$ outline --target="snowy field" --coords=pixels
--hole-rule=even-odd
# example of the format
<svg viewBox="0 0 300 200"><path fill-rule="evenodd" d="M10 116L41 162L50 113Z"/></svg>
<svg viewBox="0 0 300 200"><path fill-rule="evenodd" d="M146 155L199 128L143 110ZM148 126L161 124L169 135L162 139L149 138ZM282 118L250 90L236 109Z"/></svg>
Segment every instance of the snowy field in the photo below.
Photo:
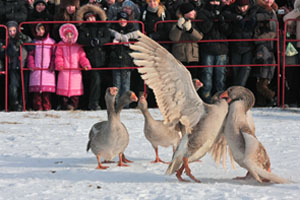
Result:
<svg viewBox="0 0 300 200"><path fill-rule="evenodd" d="M254 108L252 110L257 129L256 135L265 147L271 159L271 170L276 174L294 181L295 183L282 185L265 183L261 185L251 180L232 180L233 177L246 175L246 171L237 165L237 169L232 169L228 160L226 171L214 163L209 154L203 157L200 162L190 164L192 172L203 183L179 183L174 175L170 176L165 175L167 164L150 164L155 155L150 143L145 139L143 132L144 118L139 110L131 109L122 111L121 118L130 133L130 142L125 152L127 158L134 161L129 167L117 167L116 163L110 164L103 164L111 167L106 170L96 170L97 163L94 154L86 151L89 130L93 124L99 121L106 120L106 111L58 111L36 112L0 112L0 199L6 200L11 199L21 200L49 199L53 200L68 199L99 199L103 200L114 199L181 199L185 200L192 199L241 199L245 200L256 199L271 200L276 199L280 200L287 199L293 200L300 199L300 109L290 110L282 110L278 108ZM172 147L168 148L159 148L159 154L163 160L170 161L172 154ZM151 109L150 111L155 119L162 119L158 109Z"/></svg>

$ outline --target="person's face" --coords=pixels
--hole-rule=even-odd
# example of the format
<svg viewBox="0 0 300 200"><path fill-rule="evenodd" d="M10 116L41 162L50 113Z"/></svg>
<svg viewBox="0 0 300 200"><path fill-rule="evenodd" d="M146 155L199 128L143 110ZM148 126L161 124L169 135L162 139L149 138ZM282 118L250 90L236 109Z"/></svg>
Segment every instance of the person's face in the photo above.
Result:
<svg viewBox="0 0 300 200"><path fill-rule="evenodd" d="M265 3L269 6L271 6L274 2L274 0L264 0Z"/></svg>
<svg viewBox="0 0 300 200"><path fill-rule="evenodd" d="M121 27L125 27L127 24L127 20L125 19L121 19L119 20L119 24Z"/></svg>
<svg viewBox="0 0 300 200"><path fill-rule="evenodd" d="M151 0L148 2L148 6L152 8L154 8L158 7L159 4L157 0Z"/></svg>
<svg viewBox="0 0 300 200"><path fill-rule="evenodd" d="M75 13L76 9L77 8L73 5L68 5L66 8L67 13L71 15Z"/></svg>
<svg viewBox="0 0 300 200"><path fill-rule="evenodd" d="M41 36L40 37L44 36L45 32L45 27L44 26L40 26L37 31L37 36Z"/></svg>
<svg viewBox="0 0 300 200"><path fill-rule="evenodd" d="M44 11L46 7L44 3L40 3L36 4L36 8L35 6L36 11L40 13L40 12Z"/></svg>
<svg viewBox="0 0 300 200"><path fill-rule="evenodd" d="M115 0L108 0L106 1L108 5L112 5L115 4Z"/></svg>
<svg viewBox="0 0 300 200"><path fill-rule="evenodd" d="M125 12L130 16L132 14L132 10L131 7L125 6L123 9L124 13Z"/></svg>
<svg viewBox="0 0 300 200"><path fill-rule="evenodd" d="M216 6L220 5L220 1L210 1L209 3L212 5L218 5Z"/></svg>
<svg viewBox="0 0 300 200"><path fill-rule="evenodd" d="M8 29L8 33L11 38L15 38L15 37L17 33L17 28L15 27L11 27Z"/></svg>
<svg viewBox="0 0 300 200"><path fill-rule="evenodd" d="M184 18L187 19L188 19L192 20L196 18L196 12L197 11L193 10L189 12L185 14L184 13Z"/></svg>
<svg viewBox="0 0 300 200"><path fill-rule="evenodd" d="M246 5L242 6L238 6L238 9L243 13L244 13L248 10L249 6L250 5Z"/></svg>
<svg viewBox="0 0 300 200"><path fill-rule="evenodd" d="M85 20L88 21L96 21L96 17L92 15L90 16Z"/></svg>
<svg viewBox="0 0 300 200"><path fill-rule="evenodd" d="M66 35L67 42L70 43L72 42L73 34L74 33L68 32Z"/></svg>

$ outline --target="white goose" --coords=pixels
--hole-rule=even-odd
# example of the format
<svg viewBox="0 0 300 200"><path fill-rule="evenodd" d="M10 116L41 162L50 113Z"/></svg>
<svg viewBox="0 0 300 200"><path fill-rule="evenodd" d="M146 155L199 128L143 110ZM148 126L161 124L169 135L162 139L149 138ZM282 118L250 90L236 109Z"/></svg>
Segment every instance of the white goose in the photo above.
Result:
<svg viewBox="0 0 300 200"><path fill-rule="evenodd" d="M236 162L242 167L248 170L246 177L238 177L238 179L244 179L253 176L258 182L262 183L264 181L271 181L275 183L288 183L289 181L283 178L279 177L271 172L270 167L270 160L268 155L263 145L259 141L255 135L255 131L249 124L248 116L246 113L253 107L255 99L253 93L249 90L241 86L234 86L229 88L222 94L221 94L220 98L227 98L230 103L228 115L224 123L224 133L233 157Z"/></svg>
<svg viewBox="0 0 300 200"><path fill-rule="evenodd" d="M134 63L138 66L145 66L137 69L149 87L152 88L156 98L158 106L164 118L164 122L173 126L180 123L185 127L187 134L184 135L173 155L172 161L167 170L166 174L172 174L177 171L176 176L181 181L185 181L181 176L184 169L187 175L196 182L201 182L191 174L188 163L199 159L205 155L212 147L219 133L228 110L228 103L223 99L213 105L206 104L201 100L194 87L192 81L189 71L165 49L148 37L139 32L139 41L129 47L135 51L130 54L134 59Z"/></svg>
<svg viewBox="0 0 300 200"><path fill-rule="evenodd" d="M119 161L118 166L128 166L122 162L131 162L124 157L124 152L129 142L129 135L125 125L121 122L120 117L120 113L123 107L130 103L138 100L136 96L133 91L128 91L121 96L119 103L115 110L115 100L118 90L116 87L111 87L106 90L105 98L107 109L108 120L106 121L99 122L93 125L89 133L89 140L87 146L87 152L90 148L95 155L96 155L98 164L97 169L105 169L109 167L101 165L101 157L105 160L111 161L115 156L119 155Z"/></svg>

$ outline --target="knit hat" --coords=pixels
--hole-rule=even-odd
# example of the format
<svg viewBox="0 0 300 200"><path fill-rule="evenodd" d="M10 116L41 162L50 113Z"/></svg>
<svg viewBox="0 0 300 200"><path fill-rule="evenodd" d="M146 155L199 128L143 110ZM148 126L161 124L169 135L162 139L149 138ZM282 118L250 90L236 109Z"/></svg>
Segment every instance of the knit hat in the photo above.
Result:
<svg viewBox="0 0 300 200"><path fill-rule="evenodd" d="M236 0L236 4L239 6L243 6L251 4L250 3L250 1L248 0Z"/></svg>
<svg viewBox="0 0 300 200"><path fill-rule="evenodd" d="M15 21L8 21L6 25L8 27L6 28L14 27L18 28L18 23Z"/></svg>
<svg viewBox="0 0 300 200"><path fill-rule="evenodd" d="M124 11L120 11L117 16L117 20L121 19L125 19L128 20L129 19L129 15L125 12Z"/></svg>
<svg viewBox="0 0 300 200"><path fill-rule="evenodd" d="M187 13L192 12L190 11L194 10L194 8L193 4L189 3L184 3L182 4L181 4L179 9L180 9L181 14L184 15Z"/></svg>
<svg viewBox="0 0 300 200"><path fill-rule="evenodd" d="M63 24L59 29L59 34L61 38L64 42L67 42L67 38L66 37L67 33L71 32L72 34L73 32L72 44L76 43L76 42L78 38L78 31L75 25L74 24L66 23L67 24Z"/></svg>
<svg viewBox="0 0 300 200"><path fill-rule="evenodd" d="M47 4L46 0L35 0L34 3L34 7L39 3L43 3L46 7L47 5Z"/></svg>
<svg viewBox="0 0 300 200"><path fill-rule="evenodd" d="M122 5L122 7L129 7L133 10L135 6L135 5L132 1L128 0L125 0Z"/></svg>

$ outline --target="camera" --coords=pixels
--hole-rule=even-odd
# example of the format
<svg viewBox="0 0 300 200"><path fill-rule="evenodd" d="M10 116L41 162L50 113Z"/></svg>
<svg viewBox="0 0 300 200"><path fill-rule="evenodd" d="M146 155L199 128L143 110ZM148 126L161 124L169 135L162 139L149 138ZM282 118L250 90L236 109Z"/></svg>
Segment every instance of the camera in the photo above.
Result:
<svg viewBox="0 0 300 200"><path fill-rule="evenodd" d="M277 13L280 15L284 15L285 14L285 10L283 9L278 9Z"/></svg>

